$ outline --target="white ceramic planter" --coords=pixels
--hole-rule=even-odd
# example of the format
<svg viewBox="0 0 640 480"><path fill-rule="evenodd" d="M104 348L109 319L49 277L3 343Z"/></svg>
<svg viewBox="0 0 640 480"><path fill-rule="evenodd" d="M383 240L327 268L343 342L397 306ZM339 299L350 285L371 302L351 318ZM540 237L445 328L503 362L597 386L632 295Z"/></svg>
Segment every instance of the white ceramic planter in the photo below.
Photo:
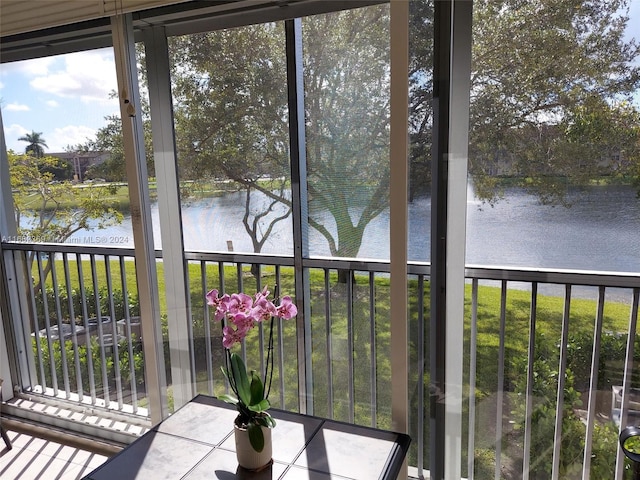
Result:
<svg viewBox="0 0 640 480"><path fill-rule="evenodd" d="M271 462L272 454L272 442L271 429L266 427L261 427L264 437L265 444L263 450L260 452L255 451L251 445L247 430L240 428L234 424L234 432L235 436L236 452L239 465L244 468L250 470L258 470L267 465Z"/></svg>

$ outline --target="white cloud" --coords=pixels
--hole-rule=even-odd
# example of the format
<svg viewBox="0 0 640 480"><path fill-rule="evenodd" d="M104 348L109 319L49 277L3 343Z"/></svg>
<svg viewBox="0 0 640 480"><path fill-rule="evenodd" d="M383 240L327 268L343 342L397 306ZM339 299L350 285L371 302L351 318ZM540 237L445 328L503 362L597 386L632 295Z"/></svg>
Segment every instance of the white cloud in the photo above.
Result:
<svg viewBox="0 0 640 480"><path fill-rule="evenodd" d="M49 100L45 102L48 107L55 108L59 106L59 104L57 101L53 100Z"/></svg>
<svg viewBox="0 0 640 480"><path fill-rule="evenodd" d="M46 57L42 58L7 63L2 65L2 74L6 75L14 73L19 73L25 76L30 77L46 74L48 72L49 66L55 63L55 57Z"/></svg>
<svg viewBox="0 0 640 480"><path fill-rule="evenodd" d="M27 129L21 125L17 124L12 124L8 126L5 126L4 130L5 140L8 149L12 150L17 153L23 153L27 143L17 141L17 139L32 131Z"/></svg>
<svg viewBox="0 0 640 480"><path fill-rule="evenodd" d="M109 99L109 93L117 88L115 67L111 50L106 49L98 51L79 52L62 56L58 58L55 64L49 66L34 77L30 82L31 87L37 90L65 98L78 99L84 103L93 103L97 102L102 104L117 103L116 99Z"/></svg>
<svg viewBox="0 0 640 480"><path fill-rule="evenodd" d="M87 126L79 125L69 125L59 128L54 128L52 132L47 134L45 140L49 147L46 151L49 152L63 152L68 145L73 145L82 144L86 142L88 138L92 139L95 138L96 130Z"/></svg>
<svg viewBox="0 0 640 480"><path fill-rule="evenodd" d="M9 111L29 111L31 110L29 106L23 104L15 103L9 103L4 109L4 110Z"/></svg>
<svg viewBox="0 0 640 480"><path fill-rule="evenodd" d="M63 152L68 145L84 144L88 138L95 139L96 130L87 126L79 125L68 125L60 128L55 128L42 136L48 146L45 150L45 153ZM27 143L16 140L32 131L18 124L12 124L5 127L5 139L8 149L12 150L17 153L23 153Z"/></svg>
<svg viewBox="0 0 640 480"><path fill-rule="evenodd" d="M5 84L4 86L4 83L0 81L0 89L4 88Z"/></svg>

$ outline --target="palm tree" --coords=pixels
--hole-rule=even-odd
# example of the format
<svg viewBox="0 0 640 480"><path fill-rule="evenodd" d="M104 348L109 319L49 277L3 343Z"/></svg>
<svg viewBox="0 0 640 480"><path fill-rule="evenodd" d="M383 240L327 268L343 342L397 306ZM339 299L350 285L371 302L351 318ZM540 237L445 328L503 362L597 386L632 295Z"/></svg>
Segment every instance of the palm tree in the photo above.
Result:
<svg viewBox="0 0 640 480"><path fill-rule="evenodd" d="M27 154L31 153L33 155L37 158L44 156L44 151L43 147L48 147L45 140L41 136L43 132L38 132L32 131L30 134L28 133L18 139L20 141L25 141L29 143L25 149L25 153Z"/></svg>

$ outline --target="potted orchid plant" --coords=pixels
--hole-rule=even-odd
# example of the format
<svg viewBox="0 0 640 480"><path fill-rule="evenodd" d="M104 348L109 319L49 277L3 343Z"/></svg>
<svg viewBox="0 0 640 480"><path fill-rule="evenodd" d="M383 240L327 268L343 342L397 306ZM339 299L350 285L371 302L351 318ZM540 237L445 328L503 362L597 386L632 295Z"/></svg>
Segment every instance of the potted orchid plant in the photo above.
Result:
<svg viewBox="0 0 640 480"><path fill-rule="evenodd" d="M271 461L271 430L275 425L275 421L267 411L270 406L268 399L273 375L273 327L275 318L290 319L297 315L297 308L288 295L278 300L269 300L270 291L266 287L252 297L242 292L219 296L218 290L211 290L206 295L207 304L215 308L215 319L222 322L223 344L225 351L225 366L222 371L227 378L232 394L220 395L220 399L234 405L238 411L238 416L235 421L236 450L240 465L249 469L258 469ZM241 343L253 328L268 321L269 331L265 371L248 370L241 356L230 350L237 344ZM248 458L241 458L241 451L248 447L246 437L252 451Z"/></svg>

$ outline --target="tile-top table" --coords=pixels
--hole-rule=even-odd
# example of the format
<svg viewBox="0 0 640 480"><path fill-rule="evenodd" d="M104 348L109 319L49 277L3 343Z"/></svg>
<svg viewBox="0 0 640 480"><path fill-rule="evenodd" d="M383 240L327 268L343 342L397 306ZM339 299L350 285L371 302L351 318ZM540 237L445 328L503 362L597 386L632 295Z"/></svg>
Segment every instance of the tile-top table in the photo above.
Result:
<svg viewBox="0 0 640 480"><path fill-rule="evenodd" d="M274 409L269 410L278 423L272 432L273 450L273 463L269 468L257 473L240 468L236 461L233 422L237 414L235 407L210 396L199 395L87 476L85 480L124 480L128 479L149 480L218 480L268 480L272 479L293 480L348 480L396 479L410 443L409 435L360 426Z"/></svg>

